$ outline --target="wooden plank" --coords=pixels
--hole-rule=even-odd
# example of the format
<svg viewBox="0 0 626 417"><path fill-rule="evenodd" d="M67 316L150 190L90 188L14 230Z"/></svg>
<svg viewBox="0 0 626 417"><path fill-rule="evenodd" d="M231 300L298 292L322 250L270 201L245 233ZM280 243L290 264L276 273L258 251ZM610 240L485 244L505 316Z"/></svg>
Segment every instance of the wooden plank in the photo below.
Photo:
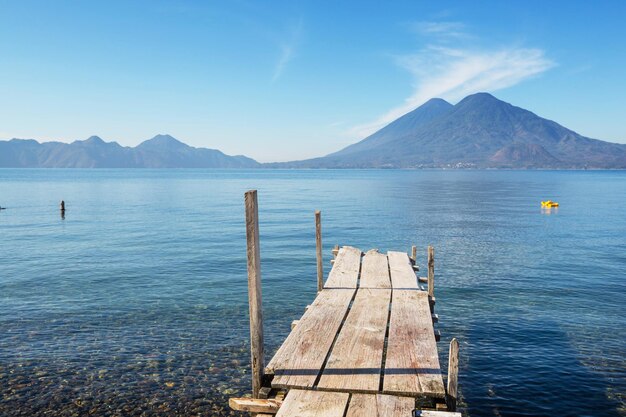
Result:
<svg viewBox="0 0 626 417"><path fill-rule="evenodd" d="M389 304L391 296L391 289L369 289L359 288L349 313L335 343L318 385L318 389L343 390L354 392L377 392L379 388L385 336L389 311Z"/></svg>
<svg viewBox="0 0 626 417"><path fill-rule="evenodd" d="M278 411L281 406L282 402L274 399L264 399L242 398L229 398L229 404L230 408L236 411L250 412L259 413L267 413L274 414Z"/></svg>
<svg viewBox="0 0 626 417"><path fill-rule="evenodd" d="M415 415L417 416L415 417L462 417L462 414L459 412L436 411L429 410L417 410Z"/></svg>
<svg viewBox="0 0 626 417"><path fill-rule="evenodd" d="M422 291L402 290L393 290L392 305L387 349L383 383L383 391L389 393L418 396L424 395L441 398L446 397L439 362L438 355L427 292Z"/></svg>
<svg viewBox="0 0 626 417"><path fill-rule="evenodd" d="M319 374L342 321L345 316L355 291L351 289L334 289L321 291L309 309L302 316L297 325L284 342L266 368L266 372L275 374L272 384L273 387L284 388L290 388L294 387L307 388L312 387Z"/></svg>
<svg viewBox="0 0 626 417"><path fill-rule="evenodd" d="M355 247L345 246L340 249L334 262L333 267L330 272L324 288L356 288L361 264L361 251Z"/></svg>
<svg viewBox="0 0 626 417"><path fill-rule="evenodd" d="M347 412L346 417L412 417L412 413L415 408L415 398L403 397L381 394L353 394Z"/></svg>
<svg viewBox="0 0 626 417"><path fill-rule="evenodd" d="M259 225L258 215L257 190L252 190L245 193L244 197L246 221L247 255L248 288L250 329L251 357L252 385L253 397L258 398L259 391L262 385L264 361L264 349L263 326L261 273L260 258Z"/></svg>
<svg viewBox="0 0 626 417"><path fill-rule="evenodd" d="M389 266L387 256L378 252L375 250L369 250L363 258L360 281L360 288L391 288L391 283L389 273Z"/></svg>
<svg viewBox="0 0 626 417"><path fill-rule="evenodd" d="M415 275L411 261L406 253L402 252L389 251L388 254L389 267L391 278L392 287L395 289L419 289L416 275Z"/></svg>
<svg viewBox="0 0 626 417"><path fill-rule="evenodd" d="M319 210L315 212L316 234L316 247L317 269L317 284L318 292L323 289L323 267L322 244L321 217L321 213Z"/></svg>
<svg viewBox="0 0 626 417"><path fill-rule="evenodd" d="M303 390L292 389L288 393L281 407L275 417L343 417L349 398L349 393L315 391L309 390Z"/></svg>

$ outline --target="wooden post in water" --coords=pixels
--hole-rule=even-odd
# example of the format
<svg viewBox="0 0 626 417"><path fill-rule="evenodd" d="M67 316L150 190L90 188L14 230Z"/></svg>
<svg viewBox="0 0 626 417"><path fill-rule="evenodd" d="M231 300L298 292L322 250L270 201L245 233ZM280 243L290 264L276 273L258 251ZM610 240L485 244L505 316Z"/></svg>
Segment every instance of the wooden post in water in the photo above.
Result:
<svg viewBox="0 0 626 417"><path fill-rule="evenodd" d="M411 253L411 258L414 264L416 263L417 252L417 248L416 246L412 246Z"/></svg>
<svg viewBox="0 0 626 417"><path fill-rule="evenodd" d="M450 343L449 356L447 387L446 402L448 407L448 411L456 412L457 398L458 376L459 343L456 338L453 338Z"/></svg>
<svg viewBox="0 0 626 417"><path fill-rule="evenodd" d="M322 242L321 219L321 213L318 209L315 213L316 233L316 246L317 268L317 288L318 292L322 291L323 287L323 271Z"/></svg>
<svg viewBox="0 0 626 417"><path fill-rule="evenodd" d="M434 297L434 249L432 246L428 246L428 263L427 261L428 269L428 294L430 298Z"/></svg>
<svg viewBox="0 0 626 417"><path fill-rule="evenodd" d="M250 328L251 358L252 382L253 398L258 398L262 383L264 368L264 351L263 328L262 298L259 233L258 215L257 190L252 190L245 193L246 232L247 242L247 261Z"/></svg>

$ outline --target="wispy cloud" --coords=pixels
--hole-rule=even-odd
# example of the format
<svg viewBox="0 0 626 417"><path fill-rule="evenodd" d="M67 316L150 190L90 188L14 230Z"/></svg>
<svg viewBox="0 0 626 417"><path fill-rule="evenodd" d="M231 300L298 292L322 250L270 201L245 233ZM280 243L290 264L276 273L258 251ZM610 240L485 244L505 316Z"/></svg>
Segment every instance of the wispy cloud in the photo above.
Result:
<svg viewBox="0 0 626 417"><path fill-rule="evenodd" d="M420 34L430 36L438 36L440 41L444 39L459 38L469 38L469 35L466 30L466 26L460 22L446 21L438 22L426 21L424 22L418 22L411 26L413 29Z"/></svg>
<svg viewBox="0 0 626 417"><path fill-rule="evenodd" d="M275 65L272 80L272 82L276 82L282 75L287 65L293 58L301 37L303 25L302 19L299 19L295 24L290 27L288 33L280 43L280 55L278 60Z"/></svg>
<svg viewBox="0 0 626 417"><path fill-rule="evenodd" d="M545 52L537 48L525 48L513 46L505 46L494 48L482 48L474 46L460 47L448 47L445 41L450 39L451 33L457 38L466 37L463 24L451 22L423 22L416 25L423 35L432 37L431 42L417 52L394 57L396 64L410 72L414 76L413 92L399 105L391 109L373 121L351 128L348 133L355 138L365 137L432 98L437 97L455 101L475 92L484 91L492 92L512 86L543 72L554 66L553 62L545 56Z"/></svg>

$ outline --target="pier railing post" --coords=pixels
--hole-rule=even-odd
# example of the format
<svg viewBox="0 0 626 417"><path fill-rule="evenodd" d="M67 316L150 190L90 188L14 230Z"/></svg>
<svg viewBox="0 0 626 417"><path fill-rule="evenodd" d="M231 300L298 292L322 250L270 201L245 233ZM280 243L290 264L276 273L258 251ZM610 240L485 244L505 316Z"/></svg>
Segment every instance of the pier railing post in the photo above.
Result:
<svg viewBox="0 0 626 417"><path fill-rule="evenodd" d="M315 213L316 233L316 246L317 268L317 290L318 292L322 291L323 287L323 267L322 244L321 216L321 213L318 209Z"/></svg>
<svg viewBox="0 0 626 417"><path fill-rule="evenodd" d="M432 246L428 246L428 263L427 261L428 269L428 294L430 298L434 297L434 249Z"/></svg>
<svg viewBox="0 0 626 417"><path fill-rule="evenodd" d="M262 297L259 234L257 194L257 190L252 190L245 193L246 232L247 246L248 295L249 299L250 331L251 355L252 384L253 398L258 398L262 383L264 368L264 351L263 328Z"/></svg>
<svg viewBox="0 0 626 417"><path fill-rule="evenodd" d="M448 411L456 411L457 399L458 375L459 344L456 338L453 338L450 343L449 356L447 387L446 402L448 407Z"/></svg>

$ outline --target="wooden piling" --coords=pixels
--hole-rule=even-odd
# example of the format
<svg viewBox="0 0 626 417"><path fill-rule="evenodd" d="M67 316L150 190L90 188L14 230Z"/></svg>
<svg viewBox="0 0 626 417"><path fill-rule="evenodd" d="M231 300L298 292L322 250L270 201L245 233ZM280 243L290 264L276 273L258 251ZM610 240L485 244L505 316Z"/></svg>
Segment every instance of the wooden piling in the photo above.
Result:
<svg viewBox="0 0 626 417"><path fill-rule="evenodd" d="M317 267L317 288L318 292L323 290L323 268L322 245L321 217L321 213L318 209L315 213L316 233L316 245Z"/></svg>
<svg viewBox="0 0 626 417"><path fill-rule="evenodd" d="M249 299L250 331L251 355L252 382L253 398L258 398L262 383L264 368L264 351L263 328L262 298L261 277L259 231L257 194L257 190L252 190L245 193L246 232L247 242L248 293Z"/></svg>
<svg viewBox="0 0 626 417"><path fill-rule="evenodd" d="M415 263L416 263L417 252L417 248L416 246L412 246L411 253L411 258L414 264Z"/></svg>
<svg viewBox="0 0 626 417"><path fill-rule="evenodd" d="M459 345L457 339L453 338L450 343L449 356L447 387L446 402L448 406L448 411L456 411L457 400L458 374Z"/></svg>
<svg viewBox="0 0 626 417"><path fill-rule="evenodd" d="M428 293L431 298L434 297L434 249L432 246L428 246L428 263L427 261L428 267Z"/></svg>
<svg viewBox="0 0 626 417"><path fill-rule="evenodd" d="M336 245L335 246L332 251L333 257L336 258L338 254L339 250L339 246L338 244Z"/></svg>

